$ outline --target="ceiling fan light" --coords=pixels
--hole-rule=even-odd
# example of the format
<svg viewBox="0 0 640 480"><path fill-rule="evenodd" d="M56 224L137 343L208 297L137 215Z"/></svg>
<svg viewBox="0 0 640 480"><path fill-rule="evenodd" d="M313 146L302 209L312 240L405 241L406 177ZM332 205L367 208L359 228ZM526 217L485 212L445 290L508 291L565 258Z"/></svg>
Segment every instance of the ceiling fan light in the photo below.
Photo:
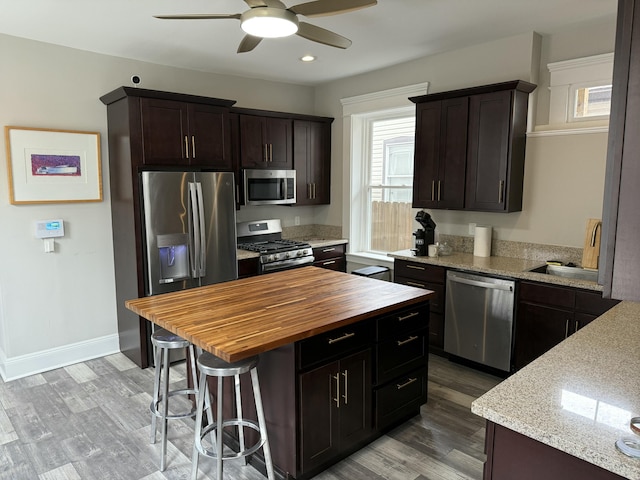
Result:
<svg viewBox="0 0 640 480"><path fill-rule="evenodd" d="M267 38L274 38L290 36L296 33L298 29L298 23L297 16L290 11L278 8L260 7L256 7L242 14L241 19L241 27L247 34L258 37Z"/></svg>

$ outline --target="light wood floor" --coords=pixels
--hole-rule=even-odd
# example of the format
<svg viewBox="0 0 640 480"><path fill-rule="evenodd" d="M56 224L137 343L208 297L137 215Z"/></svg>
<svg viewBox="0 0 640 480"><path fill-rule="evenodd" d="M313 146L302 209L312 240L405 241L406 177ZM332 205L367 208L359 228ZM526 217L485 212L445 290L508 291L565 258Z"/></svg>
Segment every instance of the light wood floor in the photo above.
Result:
<svg viewBox="0 0 640 480"><path fill-rule="evenodd" d="M160 443L149 444L150 424L149 408L153 383L153 369L141 370L120 353L6 383L0 381L0 480L176 480L189 478L193 428L192 419L169 422L167 469L163 472L158 471ZM428 403L422 407L421 414L319 475L313 480L361 480L384 479L407 480L480 480L482 476L484 421L470 413L470 402L498 383L500 379L450 362L433 354L430 358ZM225 463L225 478L241 480L264 480L258 472L237 462ZM214 460L201 459L199 480L216 478ZM172 380L184 383L184 364L172 370Z"/></svg>

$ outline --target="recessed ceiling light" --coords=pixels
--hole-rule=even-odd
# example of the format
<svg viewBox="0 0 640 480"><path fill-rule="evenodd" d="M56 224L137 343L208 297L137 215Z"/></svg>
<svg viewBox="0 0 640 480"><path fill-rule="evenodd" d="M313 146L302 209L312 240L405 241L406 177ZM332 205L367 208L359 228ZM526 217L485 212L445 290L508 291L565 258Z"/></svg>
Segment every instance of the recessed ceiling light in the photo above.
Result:
<svg viewBox="0 0 640 480"><path fill-rule="evenodd" d="M311 62L317 59L316 58L316 57L312 55L305 55L300 58L300 60L304 62Z"/></svg>

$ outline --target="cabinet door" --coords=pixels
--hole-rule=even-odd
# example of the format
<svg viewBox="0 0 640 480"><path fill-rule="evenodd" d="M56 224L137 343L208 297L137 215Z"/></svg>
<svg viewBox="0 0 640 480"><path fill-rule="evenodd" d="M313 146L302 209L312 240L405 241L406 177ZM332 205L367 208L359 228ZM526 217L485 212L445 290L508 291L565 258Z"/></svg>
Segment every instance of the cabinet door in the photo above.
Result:
<svg viewBox="0 0 640 480"><path fill-rule="evenodd" d="M293 124L293 142L294 146L293 161L293 167L296 171L297 184L296 199L296 205L317 205L330 203L330 124L321 122L303 121L295 120Z"/></svg>
<svg viewBox="0 0 640 480"><path fill-rule="evenodd" d="M509 158L509 146L512 90L470 96L466 191L465 209L487 211L504 211L507 197L507 169Z"/></svg>
<svg viewBox="0 0 640 480"><path fill-rule="evenodd" d="M367 438L372 432L372 401L371 396L372 392L371 375L371 349L354 354L340 360L338 381L340 389L338 406L340 422L340 449L345 450Z"/></svg>
<svg viewBox="0 0 640 480"><path fill-rule="evenodd" d="M141 103L142 131L143 161L144 165L188 165L187 153L188 143L188 123L187 104L180 102L169 100L142 98Z"/></svg>
<svg viewBox="0 0 640 480"><path fill-rule="evenodd" d="M265 117L265 139L266 139L269 162L269 168L288 169L293 169L293 158L292 151L293 147L292 124L292 120L288 119Z"/></svg>
<svg viewBox="0 0 640 480"><path fill-rule="evenodd" d="M517 371L565 339L574 330L574 311L565 310L523 302L519 302L517 311L514 356L514 364Z"/></svg>
<svg viewBox="0 0 640 480"><path fill-rule="evenodd" d="M439 158L439 148L442 101L421 103L416 105L416 127L414 159L413 198L412 203L414 208L435 208L437 204L436 190L438 178Z"/></svg>
<svg viewBox="0 0 640 480"><path fill-rule="evenodd" d="M338 396L339 372L339 362L333 362L300 375L299 381L301 450L300 454L301 464L301 471L305 472L323 464L339 453L339 411L337 407L339 400Z"/></svg>
<svg viewBox="0 0 640 480"><path fill-rule="evenodd" d="M414 166L414 189L413 206L423 208L462 209L464 204L465 184L465 167L467 151L466 146L468 110L468 97L464 97L418 104L416 112L416 138Z"/></svg>
<svg viewBox="0 0 640 480"><path fill-rule="evenodd" d="M264 122L262 117L251 115L239 115L240 143L240 157L241 167L246 168L268 168L267 146L265 141Z"/></svg>
<svg viewBox="0 0 640 480"><path fill-rule="evenodd" d="M189 132L190 164L228 171L232 171L230 124L228 110L222 107L200 104L193 104L188 107L189 115Z"/></svg>

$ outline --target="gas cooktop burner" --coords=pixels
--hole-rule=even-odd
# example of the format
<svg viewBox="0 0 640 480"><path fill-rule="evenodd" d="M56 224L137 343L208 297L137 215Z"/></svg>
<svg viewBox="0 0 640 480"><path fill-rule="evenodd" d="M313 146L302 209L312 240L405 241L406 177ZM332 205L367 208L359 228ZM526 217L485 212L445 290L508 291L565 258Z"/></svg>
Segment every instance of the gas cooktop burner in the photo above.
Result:
<svg viewBox="0 0 640 480"><path fill-rule="evenodd" d="M272 253L288 251L298 249L311 248L308 243L290 240L279 240L245 243L238 244L238 248L258 253Z"/></svg>

